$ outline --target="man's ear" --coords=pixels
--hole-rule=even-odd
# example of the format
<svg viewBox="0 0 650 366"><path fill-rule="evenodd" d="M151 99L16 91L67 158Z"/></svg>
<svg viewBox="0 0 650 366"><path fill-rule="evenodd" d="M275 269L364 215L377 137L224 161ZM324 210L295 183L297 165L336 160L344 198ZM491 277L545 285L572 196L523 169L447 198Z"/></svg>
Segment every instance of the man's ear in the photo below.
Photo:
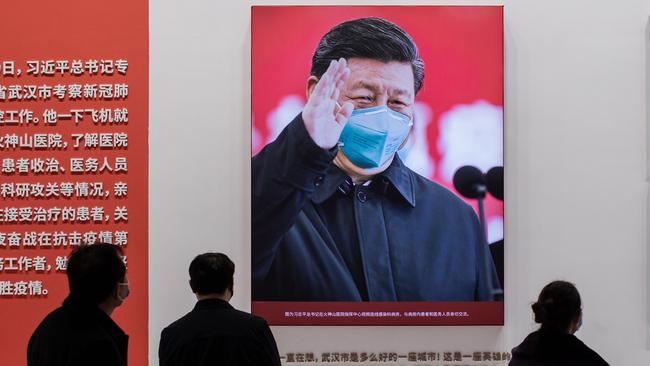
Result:
<svg viewBox="0 0 650 366"><path fill-rule="evenodd" d="M310 96L319 80L319 78L315 76L310 76L307 81L306 90L306 96L308 100Z"/></svg>
<svg viewBox="0 0 650 366"><path fill-rule="evenodd" d="M196 293L196 291L193 284L192 280L190 279L188 282L193 293Z"/></svg>

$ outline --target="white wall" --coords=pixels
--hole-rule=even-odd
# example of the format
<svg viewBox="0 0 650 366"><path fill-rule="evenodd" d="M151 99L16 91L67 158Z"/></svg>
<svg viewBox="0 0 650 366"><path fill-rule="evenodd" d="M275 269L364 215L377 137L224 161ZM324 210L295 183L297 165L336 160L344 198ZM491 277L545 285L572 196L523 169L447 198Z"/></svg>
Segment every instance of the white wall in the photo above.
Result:
<svg viewBox="0 0 650 366"><path fill-rule="evenodd" d="M516 0L499 2L448 1L443 4L505 4L506 96L505 100L506 136L506 326L496 327L273 327L281 351L311 351L380 350L410 351L419 349L482 350L509 350L534 328L529 306L543 285L556 278L574 281L583 295L585 323L577 335L614 365L642 365L650 361L648 242L648 157L647 72L649 0L604 1L584 0ZM150 365L157 365L157 347L161 328L191 309L194 300L187 284L187 266L194 255L206 251L224 251L237 263L235 307L249 310L250 294L250 166L250 4L279 4L271 1L151 0L150 7ZM386 1L354 2L358 4L403 3ZM409 4L433 4L429 1L413 1ZM307 4L311 1L293 1L289 4Z"/></svg>

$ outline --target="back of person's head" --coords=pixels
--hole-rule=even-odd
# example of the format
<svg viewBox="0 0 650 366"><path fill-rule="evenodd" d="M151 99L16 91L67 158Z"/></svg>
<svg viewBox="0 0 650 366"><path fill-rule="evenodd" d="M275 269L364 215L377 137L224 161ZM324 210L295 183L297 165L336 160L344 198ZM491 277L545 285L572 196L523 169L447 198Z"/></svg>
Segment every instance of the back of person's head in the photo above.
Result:
<svg viewBox="0 0 650 366"><path fill-rule="evenodd" d="M220 253L205 253L197 256L193 259L189 267L190 283L193 292L200 295L217 294L222 294L229 289L232 293L233 285L233 278L235 267L234 263L224 254Z"/></svg>
<svg viewBox="0 0 650 366"><path fill-rule="evenodd" d="M67 269L68 282L71 296L88 303L99 304L110 298L118 284L124 281L126 271L126 267L122 259L122 252L120 248L111 244L95 244L81 246L72 252L68 260Z"/></svg>
<svg viewBox="0 0 650 366"><path fill-rule="evenodd" d="M577 288L571 283L564 281L554 281L545 286L542 290L536 303L531 306L535 316L535 322L540 323L543 329L551 329L561 331L567 331L570 327L581 315L581 299Z"/></svg>

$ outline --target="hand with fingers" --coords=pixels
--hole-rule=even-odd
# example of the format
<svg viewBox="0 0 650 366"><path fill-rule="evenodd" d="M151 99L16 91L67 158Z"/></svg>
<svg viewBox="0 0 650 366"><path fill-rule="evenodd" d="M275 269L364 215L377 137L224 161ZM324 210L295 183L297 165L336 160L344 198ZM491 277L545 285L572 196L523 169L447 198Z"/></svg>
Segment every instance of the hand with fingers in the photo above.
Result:
<svg viewBox="0 0 650 366"><path fill-rule="evenodd" d="M302 112L302 117L307 131L314 142L320 147L324 149L330 149L336 145L343 129L354 108L353 103L347 102L342 105L338 105L338 100L341 90L350 72L345 59L342 58L338 60L333 60L314 88Z"/></svg>

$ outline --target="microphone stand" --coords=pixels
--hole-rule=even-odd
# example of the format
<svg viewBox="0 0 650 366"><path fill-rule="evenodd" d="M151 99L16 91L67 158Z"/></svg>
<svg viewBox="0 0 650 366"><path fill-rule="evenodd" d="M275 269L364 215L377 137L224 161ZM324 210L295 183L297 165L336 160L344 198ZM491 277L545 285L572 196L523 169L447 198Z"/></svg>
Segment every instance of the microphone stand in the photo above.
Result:
<svg viewBox="0 0 650 366"><path fill-rule="evenodd" d="M489 244L487 241L487 233L485 219L484 201L487 191L486 185L482 184L476 184L475 189L478 194L477 196L479 215L479 221L481 230L481 240L483 244L483 253L487 283L493 301L499 301L503 300L503 291L500 287L495 287L491 270L492 266L491 267L489 259L491 255L489 252Z"/></svg>

